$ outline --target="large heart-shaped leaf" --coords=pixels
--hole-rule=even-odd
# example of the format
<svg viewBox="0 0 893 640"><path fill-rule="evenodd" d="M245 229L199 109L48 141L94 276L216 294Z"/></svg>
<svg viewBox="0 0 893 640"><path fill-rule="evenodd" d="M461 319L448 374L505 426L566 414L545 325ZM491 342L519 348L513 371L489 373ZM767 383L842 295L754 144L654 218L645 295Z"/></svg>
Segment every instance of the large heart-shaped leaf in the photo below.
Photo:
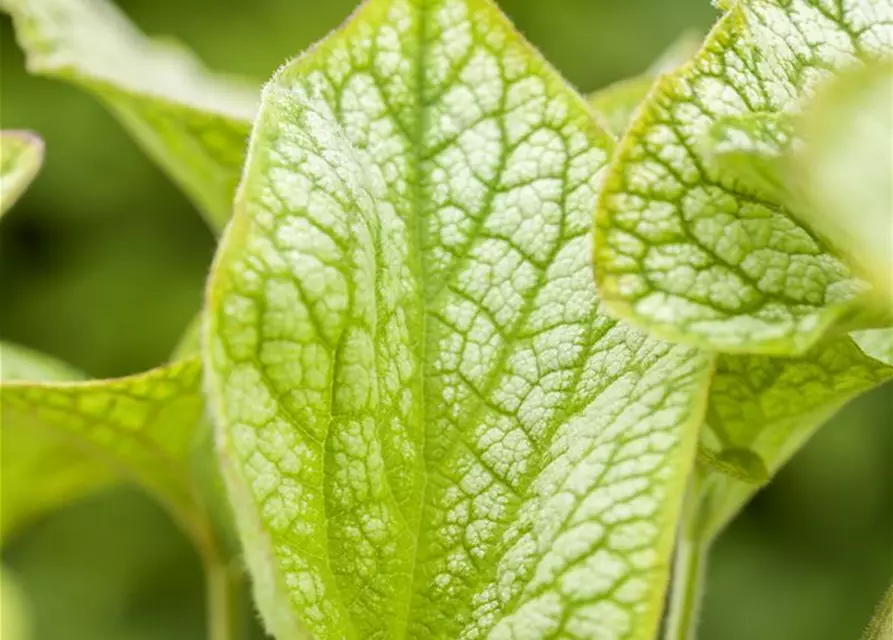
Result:
<svg viewBox="0 0 893 640"><path fill-rule="evenodd" d="M602 295L616 313L671 339L720 350L783 354L803 352L850 308L865 287L823 241L797 222L786 207L727 173L704 154L701 143L720 119L764 112L784 115L799 110L801 98L831 71L872 55L890 54L893 41L893 21L889 0L844 0L835 4L814 0L743 0L733 3L708 38L702 52L676 72L663 77L640 108L613 161L602 193L596 223L596 274Z"/></svg>
<svg viewBox="0 0 893 640"><path fill-rule="evenodd" d="M262 614L270 630L280 638L519 637L651 638L658 624L678 509L698 435L711 359L686 348L661 344L603 315L590 273L591 220L600 174L614 145L593 121L586 105L524 41L491 3L483 0L370 0L343 28L275 76L264 93L232 224L222 243L210 285L205 340L210 392L219 430L220 451Z"/></svg>
<svg viewBox="0 0 893 640"><path fill-rule="evenodd" d="M138 32L116 8L103 0L3 0L2 7L12 15L19 42L27 54L28 66L32 72L67 80L90 91L103 101L145 148L169 173L206 216L213 227L221 229L230 216L234 190L239 178L247 136L256 107L258 89L242 81L208 73L187 50L169 43L153 42Z"/></svg>

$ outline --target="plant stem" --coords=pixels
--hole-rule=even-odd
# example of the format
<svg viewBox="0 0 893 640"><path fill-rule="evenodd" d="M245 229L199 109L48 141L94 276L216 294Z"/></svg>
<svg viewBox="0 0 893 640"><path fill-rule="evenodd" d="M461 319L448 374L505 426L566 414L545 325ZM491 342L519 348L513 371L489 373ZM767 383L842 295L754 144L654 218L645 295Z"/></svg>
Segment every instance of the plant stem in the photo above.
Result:
<svg viewBox="0 0 893 640"><path fill-rule="evenodd" d="M675 556L669 607L664 635L664 640L695 640L700 614L700 608L703 595L707 555L710 545L710 540L705 538L702 532L700 508L702 501L700 474L696 471L691 480L685 502L684 514Z"/></svg>
<svg viewBox="0 0 893 640"><path fill-rule="evenodd" d="M243 600L244 580L242 571L217 557L205 557L206 600L208 623L208 640L243 640L245 636L245 604Z"/></svg>

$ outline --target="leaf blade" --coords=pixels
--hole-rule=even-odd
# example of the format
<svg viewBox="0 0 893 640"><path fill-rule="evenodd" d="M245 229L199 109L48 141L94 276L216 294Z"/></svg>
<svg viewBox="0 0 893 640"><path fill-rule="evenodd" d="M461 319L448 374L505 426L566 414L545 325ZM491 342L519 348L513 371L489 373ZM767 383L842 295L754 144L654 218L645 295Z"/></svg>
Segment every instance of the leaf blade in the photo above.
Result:
<svg viewBox="0 0 893 640"><path fill-rule="evenodd" d="M591 121L588 108L516 33L491 2L373 0L313 52L286 67L266 87L232 224L221 245L209 287L205 356L224 466L264 619L272 632L284 637L430 637L507 637L522 626L560 635L563 624L611 637L647 638L658 624L675 519L694 449L711 359L688 349L660 344L602 315L589 272L590 213L612 140ZM574 561L587 562L597 585L590 590L579 585ZM575 539L582 551L574 560L557 553ZM568 521L550 530L548 514L561 512ZM619 494L641 498L626 515ZM627 558L626 544L648 549L641 557ZM591 471L604 463L606 478L592 477ZM647 449L640 465L629 460Z"/></svg>
<svg viewBox="0 0 893 640"><path fill-rule="evenodd" d="M893 138L893 127L890 116L893 110L890 88L893 83L893 63L890 59L847 70L823 86L796 123L798 133L804 140L803 149L792 157L787 177L800 187L802 204L796 211L803 221L825 237L856 271L872 283L876 301L887 309L893 309L893 154L887 141Z"/></svg>

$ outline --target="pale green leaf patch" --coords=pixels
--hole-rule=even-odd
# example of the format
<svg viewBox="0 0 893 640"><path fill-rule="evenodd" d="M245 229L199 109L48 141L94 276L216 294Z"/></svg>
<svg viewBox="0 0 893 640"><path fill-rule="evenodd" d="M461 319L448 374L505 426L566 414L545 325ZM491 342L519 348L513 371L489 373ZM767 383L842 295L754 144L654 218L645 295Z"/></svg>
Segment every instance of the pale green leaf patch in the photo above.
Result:
<svg viewBox="0 0 893 640"><path fill-rule="evenodd" d="M700 53L680 69L659 79L629 128L606 176L596 218L595 263L600 293L615 313L668 339L727 352L794 354L805 351L837 320L849 312L866 287L828 247L825 241L800 224L786 207L722 171L704 151L702 144L721 120L767 113L783 117L801 109L801 100L835 69L844 68L863 58L890 53L893 31L890 4L885 0L846 0L832 5L816 0L756 0L734 3L712 31Z"/></svg>
<svg viewBox="0 0 893 640"><path fill-rule="evenodd" d="M28 69L34 73L64 79L91 92L104 102L149 153L167 171L206 216L212 227L220 229L230 217L233 194L239 178L247 136L256 108L258 88L242 81L209 72L185 49L168 43L154 42L143 35L112 5L103 0L3 0L2 7L13 17L17 39L27 55Z"/></svg>
<svg viewBox="0 0 893 640"><path fill-rule="evenodd" d="M98 468L93 459L85 459L72 443L59 439L36 437L19 428L11 427L0 404L0 501L3 507L0 511L0 540L4 540L38 517L112 485L115 479L114 474L110 469ZM67 364L49 356L10 343L3 343L0 348L0 384L16 380L43 382L83 379L83 374Z"/></svg>
<svg viewBox="0 0 893 640"><path fill-rule="evenodd" d="M20 197L36 176L39 171L43 161L44 147L43 141L35 134L27 131L3 130L0 134L0 215L6 212Z"/></svg>
<svg viewBox="0 0 893 640"><path fill-rule="evenodd" d="M869 330L856 331L851 334L853 339L866 354L887 365L893 366L893 330L889 329L871 329Z"/></svg>
<svg viewBox="0 0 893 640"><path fill-rule="evenodd" d="M794 127L791 117L775 113L761 113L719 118L701 141L701 151L707 162L734 183L737 191L755 196L771 202L791 203L790 186L786 176L786 162L794 146Z"/></svg>
<svg viewBox="0 0 893 640"><path fill-rule="evenodd" d="M602 118L609 131L619 137L624 133L635 110L645 97L659 75L673 70L683 64L695 54L700 47L702 39L699 34L692 32L684 34L671 44L643 74L615 82L590 94L588 100L591 106Z"/></svg>
<svg viewBox="0 0 893 640"><path fill-rule="evenodd" d="M682 493L694 456L712 358L653 340L603 315L591 276L591 214L613 139L595 124L588 106L522 39L492 3L481 0L371 0L345 25L308 54L285 66L265 88L232 223L221 245L209 288L205 349L209 395L218 427L219 451L262 615L270 631L281 638L492 638L553 637L650 639L658 627Z"/></svg>
<svg viewBox="0 0 893 640"><path fill-rule="evenodd" d="M790 180L799 185L803 198L802 206L795 208L805 223L822 235L859 273L872 283L878 302L893 310L893 60L859 67L841 74L822 88L797 121L798 131L804 142L803 151L794 154Z"/></svg>
<svg viewBox="0 0 893 640"><path fill-rule="evenodd" d="M25 595L15 580L10 577L10 573L5 569L0 571L0 601L3 605L0 611L0 636L5 640L29 640L32 636L32 622Z"/></svg>

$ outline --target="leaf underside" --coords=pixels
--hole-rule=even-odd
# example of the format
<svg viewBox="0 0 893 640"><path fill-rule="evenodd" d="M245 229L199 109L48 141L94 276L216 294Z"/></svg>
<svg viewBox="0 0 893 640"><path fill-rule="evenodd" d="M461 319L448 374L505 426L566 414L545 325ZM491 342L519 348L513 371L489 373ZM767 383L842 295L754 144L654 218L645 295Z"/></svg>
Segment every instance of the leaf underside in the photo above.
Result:
<svg viewBox="0 0 893 640"><path fill-rule="evenodd" d="M853 64L862 58L891 53L893 18L888 0L846 0L834 4L812 0L752 0L733 4L708 37L704 48L689 64L660 79L636 115L607 173L596 219L596 274L601 294L614 312L669 339L723 351L789 354L804 352L859 298L865 286L823 242L798 223L781 203L725 174L704 155L701 142L720 119L764 112L784 115L799 109L799 100L834 69Z"/></svg>
<svg viewBox="0 0 893 640"><path fill-rule="evenodd" d="M893 368L868 355L849 337L824 340L801 356L791 357L740 356L720 355L711 385L702 442L707 449L734 452L733 462L742 461L745 469L758 468L756 461L762 464L766 476L773 476L821 425L849 401L891 379ZM711 474L707 487L708 497L701 515L707 535L715 535L735 516L756 491L755 481L760 479L758 473L736 478L734 473Z"/></svg>
<svg viewBox="0 0 893 640"><path fill-rule="evenodd" d="M194 358L130 377L110 380L71 381L77 375L61 364L18 347L2 345L3 380L0 386L0 408L2 488L3 507L0 528L3 537L41 515L113 484L122 476L134 480L166 505L177 520L199 543L208 541L209 534L205 500L189 471L204 408L200 382L200 363Z"/></svg>
<svg viewBox="0 0 893 640"><path fill-rule="evenodd" d="M281 71L265 89L232 225L223 240L212 277L205 335L210 396L217 418L220 453L262 615L277 637L380 638L650 638L658 625L679 504L693 456L711 358L683 347L663 345L602 314L591 276L591 220L600 174L612 149L611 138L596 127L586 105L529 47L491 3L480 0L371 0L338 32Z"/></svg>
<svg viewBox="0 0 893 640"><path fill-rule="evenodd" d="M28 131L4 130L0 133L0 215L6 212L19 198L37 174L42 164L44 148L43 141L36 135Z"/></svg>
<svg viewBox="0 0 893 640"><path fill-rule="evenodd" d="M170 43L153 42L142 34L112 5L103 0L4 0L2 7L12 16L18 41L27 55L28 69L35 73L66 80L93 93L112 111L148 152L172 177L205 215L213 228L221 229L230 217L234 191L239 179L247 137L256 108L257 89L242 81L208 73L188 51Z"/></svg>

